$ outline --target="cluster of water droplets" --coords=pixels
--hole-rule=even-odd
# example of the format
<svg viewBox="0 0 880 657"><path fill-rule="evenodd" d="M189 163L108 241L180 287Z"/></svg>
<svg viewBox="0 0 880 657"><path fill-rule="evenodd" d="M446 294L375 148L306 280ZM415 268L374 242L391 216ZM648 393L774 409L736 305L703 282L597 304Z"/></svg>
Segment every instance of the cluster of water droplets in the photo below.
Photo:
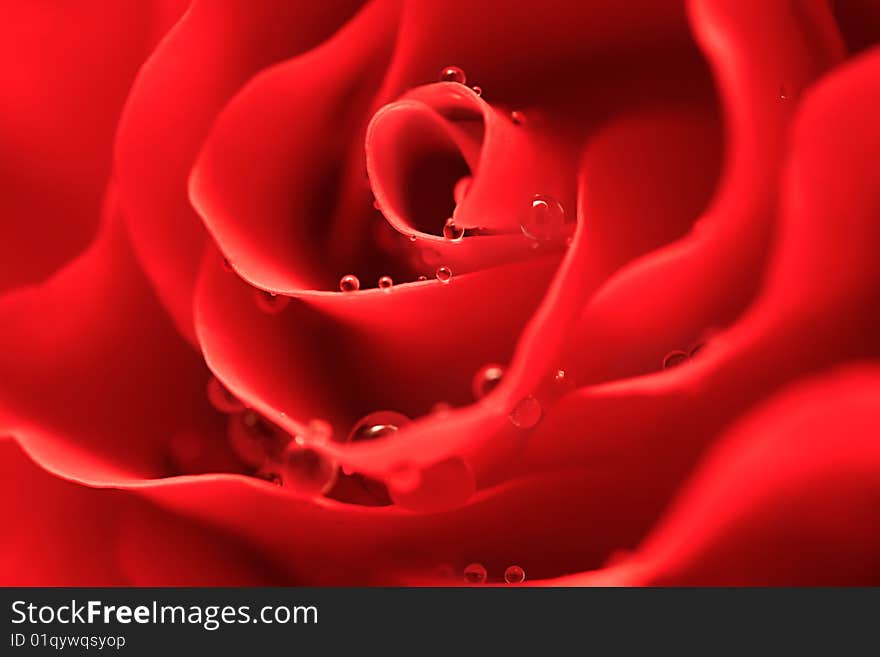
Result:
<svg viewBox="0 0 880 657"><path fill-rule="evenodd" d="M466 566L463 571L463 578L465 583L474 585L488 582L488 572L485 566L480 563L471 563ZM513 584L519 584L524 582L526 578L524 569L517 565L511 565L505 569L503 576L504 583Z"/></svg>

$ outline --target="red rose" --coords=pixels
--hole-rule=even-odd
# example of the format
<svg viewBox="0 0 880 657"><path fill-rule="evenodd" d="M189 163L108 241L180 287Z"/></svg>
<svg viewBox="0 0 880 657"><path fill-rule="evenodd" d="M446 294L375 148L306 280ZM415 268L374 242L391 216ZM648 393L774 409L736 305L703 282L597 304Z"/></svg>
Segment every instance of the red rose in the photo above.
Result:
<svg viewBox="0 0 880 657"><path fill-rule="evenodd" d="M880 10L855 2L577 3L199 1L20 5L4 24L3 239L0 245L0 422L6 533L1 563L3 584L449 584L490 582L576 584L879 584L880 468L880 173L880 50Z"/></svg>

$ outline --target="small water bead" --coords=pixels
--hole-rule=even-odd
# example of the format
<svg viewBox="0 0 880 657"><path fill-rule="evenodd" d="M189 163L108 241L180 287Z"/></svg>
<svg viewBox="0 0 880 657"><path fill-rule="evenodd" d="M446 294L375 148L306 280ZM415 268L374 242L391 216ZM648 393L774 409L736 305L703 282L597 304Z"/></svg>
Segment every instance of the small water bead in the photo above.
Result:
<svg viewBox="0 0 880 657"><path fill-rule="evenodd" d="M443 229L443 235L445 239L452 241L457 241L461 240L464 234L464 228L458 226L452 217L449 217L446 222Z"/></svg>
<svg viewBox="0 0 880 657"><path fill-rule="evenodd" d="M523 398L514 406L509 415L509 418L513 425L522 429L528 429L534 427L541 419L543 412L540 402L534 397L530 395Z"/></svg>
<svg viewBox="0 0 880 657"><path fill-rule="evenodd" d="M688 355L686 352L679 350L675 350L670 352L664 357L662 365L663 365L663 369L669 369L684 364L688 359Z"/></svg>
<svg viewBox="0 0 880 657"><path fill-rule="evenodd" d="M782 100L788 100L790 96L789 95L788 91L785 85L780 85L779 94L779 99Z"/></svg>
<svg viewBox="0 0 880 657"><path fill-rule="evenodd" d="M348 442L358 442L385 437L394 433L411 422L410 418L400 413L392 411L378 411L366 415L354 425L348 437Z"/></svg>
<svg viewBox="0 0 880 657"><path fill-rule="evenodd" d="M428 277L424 275L420 275L417 279L419 281L427 281L428 279Z"/></svg>
<svg viewBox="0 0 880 657"><path fill-rule="evenodd" d="M504 579L507 584L518 584L524 582L525 578L525 572L519 565L511 565L504 571Z"/></svg>
<svg viewBox="0 0 880 657"><path fill-rule="evenodd" d="M345 292L354 292L360 289L360 284L359 279L355 276L350 274L344 276L340 279L339 286L340 291Z"/></svg>
<svg viewBox="0 0 880 657"><path fill-rule="evenodd" d="M563 206L557 201L548 195L536 194L533 198L521 222L521 230L528 237L535 240L553 240L560 237L565 227L565 212Z"/></svg>
<svg viewBox="0 0 880 657"><path fill-rule="evenodd" d="M523 125L526 120L525 116L522 112L514 110L510 113L510 117L512 122L516 125Z"/></svg>
<svg viewBox="0 0 880 657"><path fill-rule="evenodd" d="M460 67L454 66L447 66L441 70L439 77L440 81L447 82L456 82L462 84L466 84L466 74Z"/></svg>
<svg viewBox="0 0 880 657"><path fill-rule="evenodd" d="M472 380L472 391L475 399L479 400L486 396L499 385L503 377L504 371L502 365L493 364L489 364L482 367L477 371Z"/></svg>
<svg viewBox="0 0 880 657"><path fill-rule="evenodd" d="M280 457L280 473L284 485L305 493L323 494L331 488L336 480L338 469L337 465L317 451L308 447L304 447L292 441L288 445Z"/></svg>
<svg viewBox="0 0 880 657"><path fill-rule="evenodd" d="M554 379L557 383L561 383L565 382L566 374L566 372L562 369L558 369L554 375Z"/></svg>
<svg viewBox="0 0 880 657"><path fill-rule="evenodd" d="M449 283L453 275L451 269L448 267L444 266L437 269L435 273L436 279L442 283Z"/></svg>
<svg viewBox="0 0 880 657"><path fill-rule="evenodd" d="M471 584L481 584L486 582L487 578L487 570L481 563L471 563L464 568L463 575L465 582Z"/></svg>
<svg viewBox="0 0 880 657"><path fill-rule="evenodd" d="M478 96L481 96L482 92L482 88L479 86L477 86L476 85L471 87L472 91Z"/></svg>
<svg viewBox="0 0 880 657"><path fill-rule="evenodd" d="M410 242L416 242L417 240L417 236L414 234L410 234L408 238Z"/></svg>
<svg viewBox="0 0 880 657"><path fill-rule="evenodd" d="M378 287L386 292L390 291L393 286L393 281L391 277L387 276L381 276L378 281Z"/></svg>
<svg viewBox="0 0 880 657"><path fill-rule="evenodd" d="M207 387L207 395L210 402L214 408L223 413L237 413L243 411L245 407L243 403L224 386L216 377L212 377L209 381Z"/></svg>
<svg viewBox="0 0 880 657"><path fill-rule="evenodd" d="M290 301L289 297L283 295L256 289L254 293L256 304L263 312L270 314L277 314L286 308Z"/></svg>

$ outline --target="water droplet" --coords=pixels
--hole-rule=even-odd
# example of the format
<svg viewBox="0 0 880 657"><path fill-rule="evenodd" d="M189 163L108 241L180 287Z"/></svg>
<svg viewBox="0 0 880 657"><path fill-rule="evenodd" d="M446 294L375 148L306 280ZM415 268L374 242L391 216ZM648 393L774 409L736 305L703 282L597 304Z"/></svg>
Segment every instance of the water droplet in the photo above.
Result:
<svg viewBox="0 0 880 657"><path fill-rule="evenodd" d="M447 66L441 70L439 77L440 81L449 82L456 82L462 84L466 84L466 74L462 69L456 66Z"/></svg>
<svg viewBox="0 0 880 657"><path fill-rule="evenodd" d="M565 380L566 376L566 372L562 369L558 369L555 374L554 376L554 380L558 383L563 383Z"/></svg>
<svg viewBox="0 0 880 657"><path fill-rule="evenodd" d="M472 183L472 176L468 175L460 178L456 183L453 189L453 199L457 205L461 203L467 194Z"/></svg>
<svg viewBox="0 0 880 657"><path fill-rule="evenodd" d="M502 379L504 371L502 365L493 364L489 364L482 367L477 371L472 380L472 392L476 400L482 399L498 386Z"/></svg>
<svg viewBox="0 0 880 657"><path fill-rule="evenodd" d="M427 276L423 275L419 275L417 280L420 281L426 281L428 280Z"/></svg>
<svg viewBox="0 0 880 657"><path fill-rule="evenodd" d="M510 117L512 122L517 125L523 125L526 120L525 116L522 112L514 110L510 113Z"/></svg>
<svg viewBox="0 0 880 657"><path fill-rule="evenodd" d="M359 279L355 276L350 274L344 276L340 279L339 286L340 291L345 292L353 292L358 290L360 286Z"/></svg>
<svg viewBox="0 0 880 657"><path fill-rule="evenodd" d="M384 437L392 434L412 421L406 416L393 411L376 411L361 418L353 427L348 437L348 442L357 442Z"/></svg>
<svg viewBox="0 0 880 657"><path fill-rule="evenodd" d="M243 411L245 407L243 403L224 386L216 377L212 377L209 381L207 387L207 395L210 402L218 411L225 413L237 413Z"/></svg>
<svg viewBox="0 0 880 657"><path fill-rule="evenodd" d="M519 565L511 565L504 571L504 579L507 584L517 584L522 583L525 579L525 572Z"/></svg>
<svg viewBox="0 0 880 657"><path fill-rule="evenodd" d="M688 360L688 356L686 352L679 350L670 351L664 358L662 364L664 369L668 369L679 366Z"/></svg>
<svg viewBox="0 0 880 657"><path fill-rule="evenodd" d="M392 467L388 474L387 479L388 483L396 493L408 493L417 489L421 481L421 473L420 469L410 462L401 462Z"/></svg>
<svg viewBox="0 0 880 657"><path fill-rule="evenodd" d="M533 198L529 207L523 216L521 224L521 230L527 237L537 240L551 240L559 238L565 226L565 214L564 209L560 203L551 197L537 193Z"/></svg>
<svg viewBox="0 0 880 657"><path fill-rule="evenodd" d="M511 411L509 415L510 421L517 427L523 429L528 429L533 427L538 424L542 416L543 411L540 403L537 399L530 395L525 397L518 402Z"/></svg>
<svg viewBox="0 0 880 657"><path fill-rule="evenodd" d="M386 292L391 290L393 286L393 281L391 277L387 276L381 276L378 281L378 287Z"/></svg>
<svg viewBox="0 0 880 657"><path fill-rule="evenodd" d="M230 445L235 453L242 462L253 467L260 467L267 461L280 455L290 438L286 433L253 410L249 409L229 417L228 434Z"/></svg>
<svg viewBox="0 0 880 657"><path fill-rule="evenodd" d="M287 296L261 290L255 288L254 295L257 306L264 312L271 314L276 314L282 311L289 303L291 299Z"/></svg>
<svg viewBox="0 0 880 657"><path fill-rule="evenodd" d="M448 267L444 266L437 269L435 273L437 280L443 283L447 283L451 280L452 276L452 270Z"/></svg>
<svg viewBox="0 0 880 657"><path fill-rule="evenodd" d="M481 96L482 92L482 88L479 86L476 86L476 85L472 87L472 91L478 96Z"/></svg>
<svg viewBox="0 0 880 657"><path fill-rule="evenodd" d="M453 218L449 217L446 222L443 229L443 235L446 240L456 241L461 240L464 234L464 229L456 224Z"/></svg>
<svg viewBox="0 0 880 657"><path fill-rule="evenodd" d="M779 92L779 99L782 100L788 100L790 96L787 87L784 85L780 85Z"/></svg>
<svg viewBox="0 0 880 657"><path fill-rule="evenodd" d="M408 238L410 242L416 242L417 240L417 236L414 234L410 234Z"/></svg>
<svg viewBox="0 0 880 657"><path fill-rule="evenodd" d="M329 490L335 482L338 470L337 465L316 450L290 442L280 457L280 473L284 485L305 493L323 494Z"/></svg>
<svg viewBox="0 0 880 657"><path fill-rule="evenodd" d="M471 584L481 584L486 582L487 578L487 570L481 563L471 563L464 568L463 575L465 582Z"/></svg>

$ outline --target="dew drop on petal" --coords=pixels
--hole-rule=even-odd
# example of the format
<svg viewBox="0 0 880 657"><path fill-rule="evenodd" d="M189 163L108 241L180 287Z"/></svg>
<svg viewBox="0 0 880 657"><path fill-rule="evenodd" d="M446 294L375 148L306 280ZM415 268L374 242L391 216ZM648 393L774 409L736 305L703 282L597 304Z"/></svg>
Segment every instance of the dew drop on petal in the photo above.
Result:
<svg viewBox="0 0 880 657"><path fill-rule="evenodd" d="M424 275L420 275L417 279L419 281L427 281L428 279L428 277Z"/></svg>
<svg viewBox="0 0 880 657"><path fill-rule="evenodd" d="M530 395L523 398L514 406L509 415L510 420L514 426L523 429L528 429L533 427L538 424L542 416L543 410L539 401L534 397Z"/></svg>
<svg viewBox="0 0 880 657"><path fill-rule="evenodd" d="M521 125L525 123L526 119L525 120L525 116L522 112L514 110L510 113L510 117L512 122L517 125Z"/></svg>
<svg viewBox="0 0 880 657"><path fill-rule="evenodd" d="M348 437L348 442L358 442L385 437L394 433L412 421L407 416L393 411L376 411L365 416L355 423Z"/></svg>
<svg viewBox="0 0 880 657"><path fill-rule="evenodd" d="M482 88L476 85L472 87L472 91L478 96L481 96L482 92Z"/></svg>
<svg viewBox="0 0 880 657"><path fill-rule="evenodd" d="M502 366L495 364L489 364L480 368L475 374L472 380L472 391L475 399L479 400L486 396L499 385L503 377L504 371Z"/></svg>
<svg viewBox="0 0 880 657"><path fill-rule="evenodd" d="M445 82L456 82L462 84L466 84L466 74L460 67L454 66L447 66L440 71L439 80Z"/></svg>
<svg viewBox="0 0 880 657"><path fill-rule="evenodd" d="M378 281L378 287L386 292L391 290L393 286L393 281L391 277L387 276L381 276Z"/></svg>
<svg viewBox="0 0 880 657"><path fill-rule="evenodd" d="M669 369L684 364L688 359L688 355L686 352L679 350L675 350L670 352L664 357L662 365L663 365L663 369Z"/></svg>
<svg viewBox="0 0 880 657"><path fill-rule="evenodd" d="M340 291L345 292L353 292L359 290L360 286L359 279L355 276L350 274L344 276L340 279L339 286Z"/></svg>
<svg viewBox="0 0 880 657"><path fill-rule="evenodd" d="M779 92L779 99L782 100L788 100L790 96L787 87L784 85L780 85Z"/></svg>
<svg viewBox="0 0 880 657"><path fill-rule="evenodd" d="M289 303L291 299L287 296L256 289L254 293L256 305L264 312L271 314L276 314L282 311Z"/></svg>
<svg viewBox="0 0 880 657"><path fill-rule="evenodd" d="M443 283L447 283L451 280L452 276L452 270L448 267L444 266L437 269L435 273L437 280Z"/></svg>
<svg viewBox="0 0 880 657"><path fill-rule="evenodd" d="M464 233L464 229L456 224L456 223L452 217L447 219L447 220L443 228L443 235L445 239L452 241L457 241L463 238Z"/></svg>
<svg viewBox="0 0 880 657"><path fill-rule="evenodd" d="M563 383L565 380L566 376L566 372L562 369L558 369L555 374L554 376L554 380L558 383Z"/></svg>
<svg viewBox="0 0 880 657"><path fill-rule="evenodd" d="M280 457L280 473L284 486L305 493L322 494L329 490L335 482L338 470L337 465L316 450L298 445L296 442L290 442Z"/></svg>
<svg viewBox="0 0 880 657"><path fill-rule="evenodd" d="M237 413L243 411L245 407L243 403L224 386L216 377L212 377L209 381L207 387L207 395L210 402L214 408L223 413Z"/></svg>
<svg viewBox="0 0 880 657"><path fill-rule="evenodd" d="M552 240L560 237L565 228L565 214L564 209L560 203L551 197L536 193L523 216L521 223L521 230L527 237L537 240Z"/></svg>
<svg viewBox="0 0 880 657"><path fill-rule="evenodd" d="M481 584L486 582L487 578L487 570L481 563L471 563L464 568L463 575L464 581L469 584Z"/></svg>
<svg viewBox="0 0 880 657"><path fill-rule="evenodd" d="M515 565L511 565L504 571L504 579L507 584L518 584L524 582L525 578L525 571L519 566Z"/></svg>
<svg viewBox="0 0 880 657"><path fill-rule="evenodd" d="M414 234L410 234L408 238L410 242L416 242L417 240L417 236Z"/></svg>

